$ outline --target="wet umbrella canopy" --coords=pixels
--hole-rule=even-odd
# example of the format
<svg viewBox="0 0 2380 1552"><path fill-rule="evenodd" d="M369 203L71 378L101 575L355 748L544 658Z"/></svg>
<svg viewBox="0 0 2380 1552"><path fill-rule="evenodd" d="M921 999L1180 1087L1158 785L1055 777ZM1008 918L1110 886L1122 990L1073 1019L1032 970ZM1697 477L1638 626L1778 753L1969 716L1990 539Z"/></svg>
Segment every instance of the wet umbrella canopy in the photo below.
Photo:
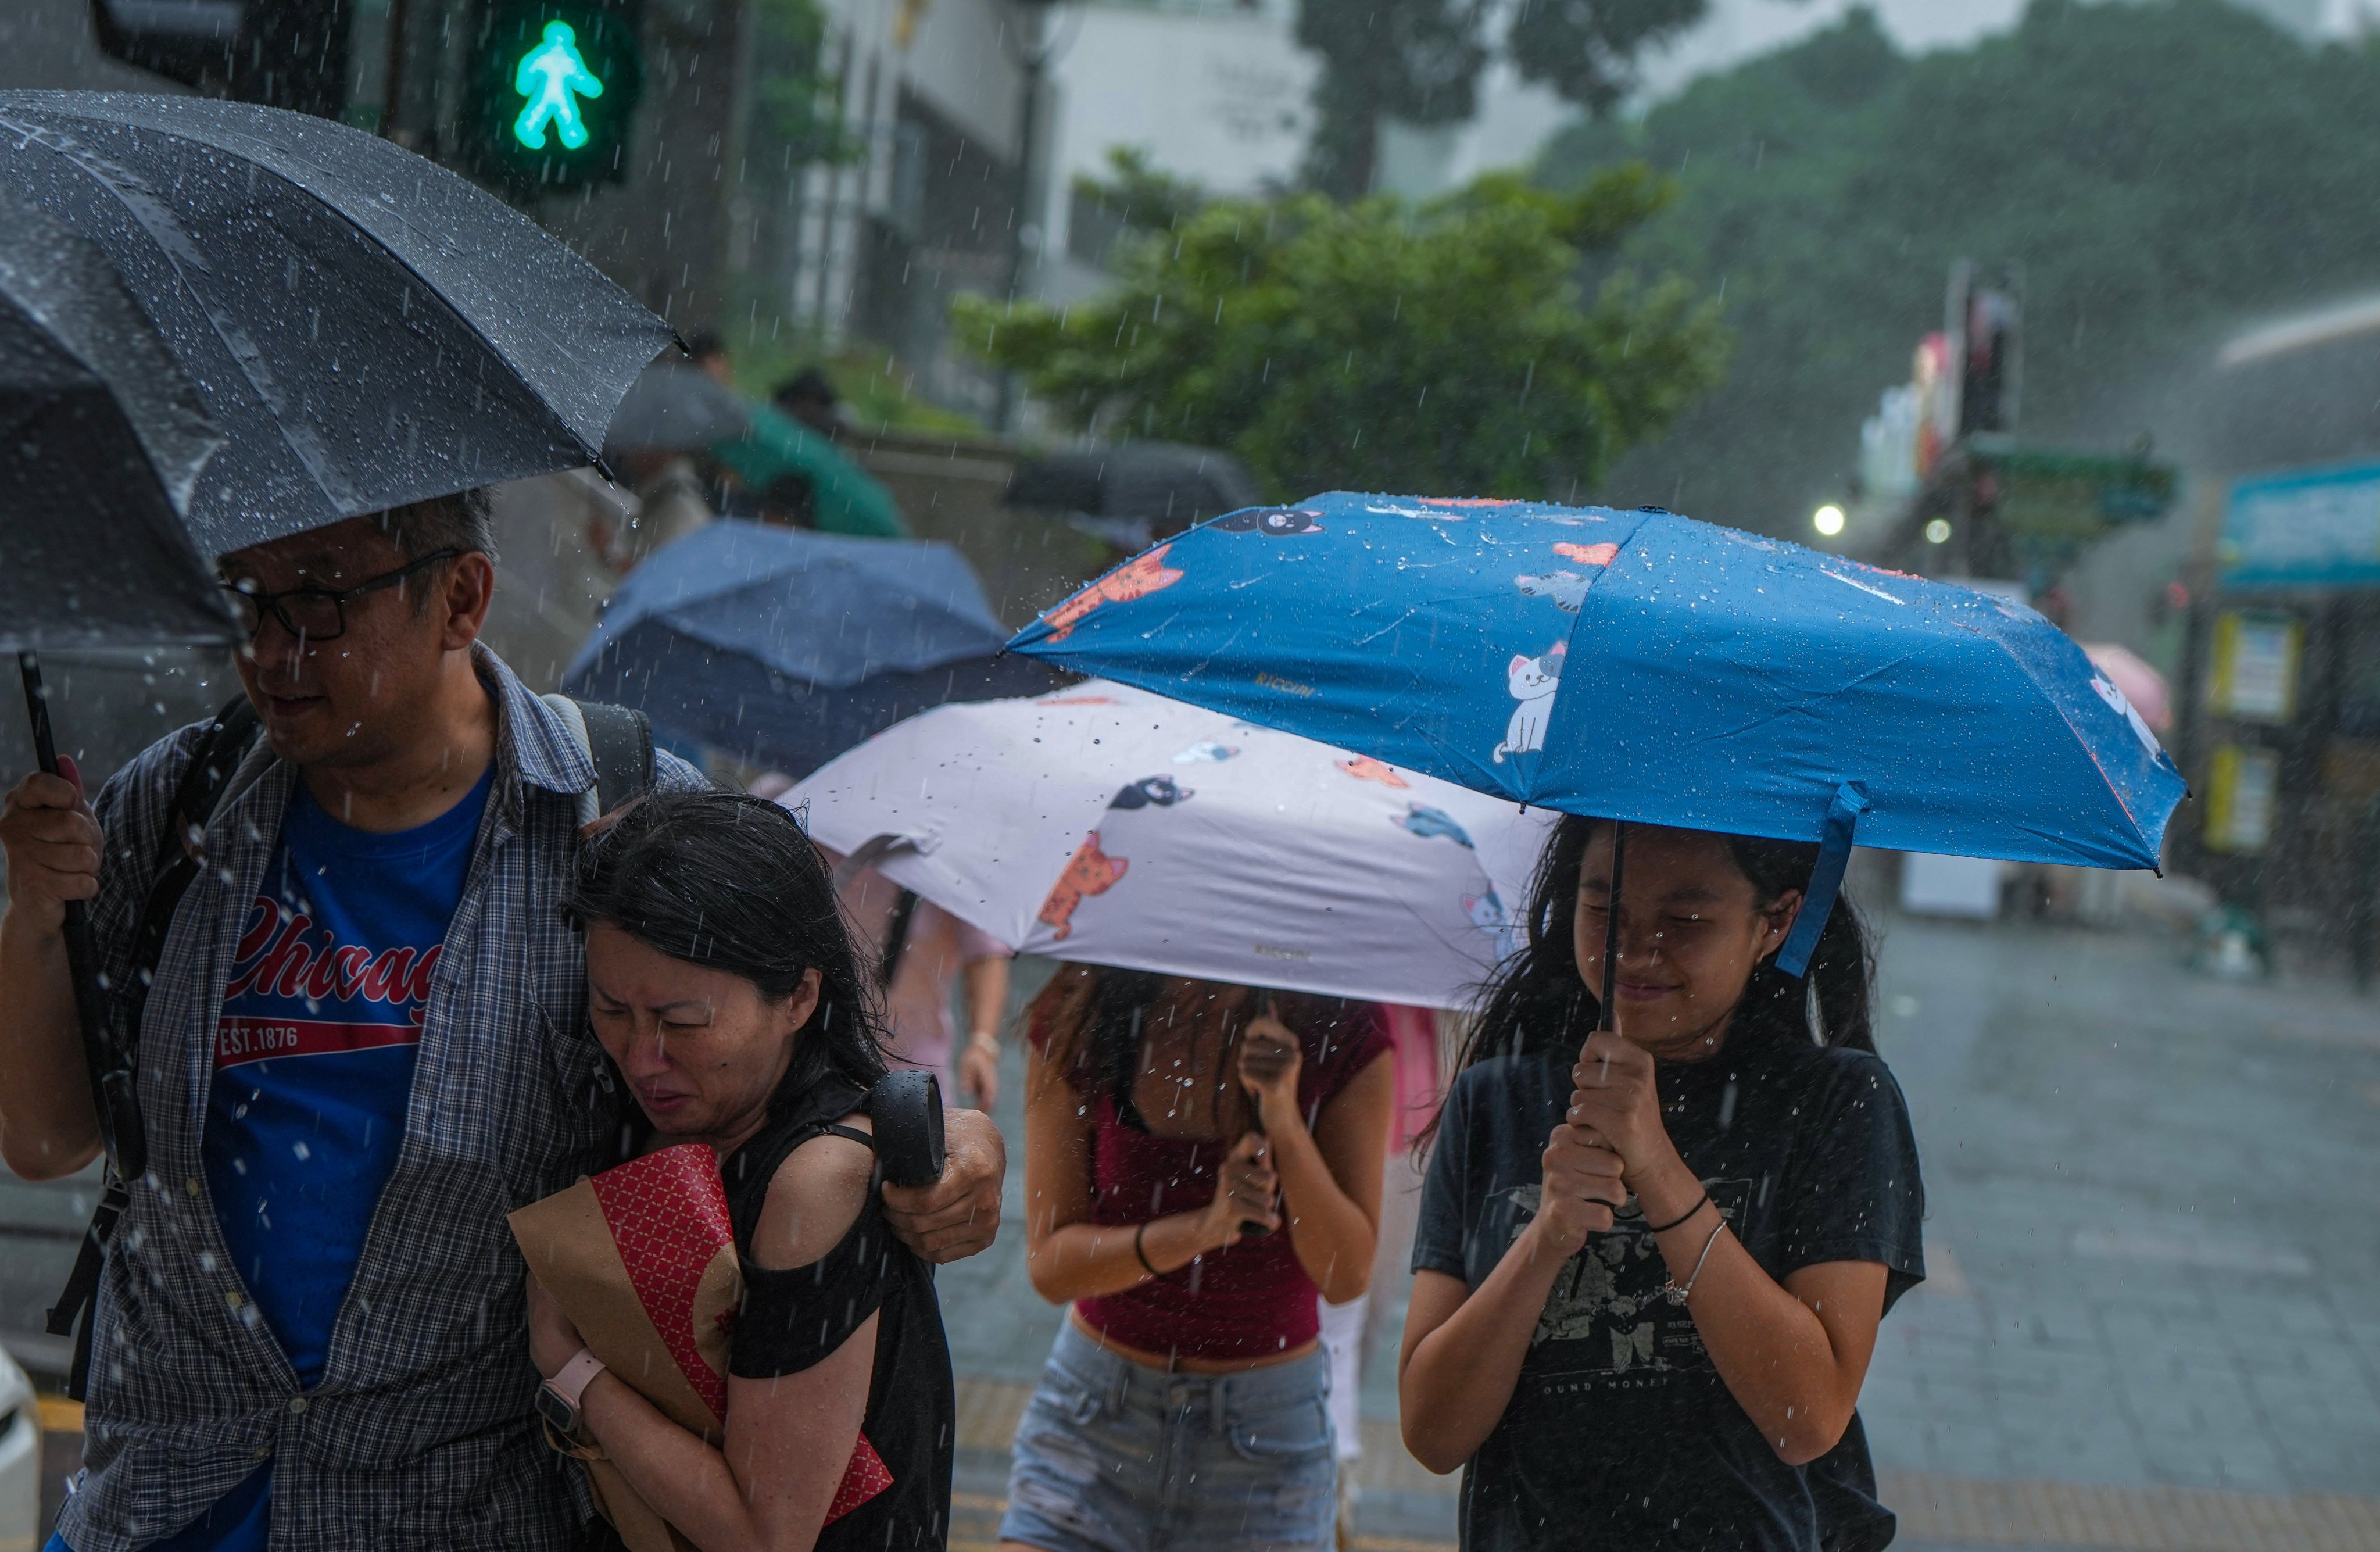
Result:
<svg viewBox="0 0 2380 1552"><path fill-rule="evenodd" d="M1660 512L1333 492L1291 507L1231 514L1154 548L1080 590L1015 637L1013 649L1527 803L1622 820L1826 843L1836 880L1852 841L1896 849L2109 867L2155 868L2166 824L2185 785L2152 733L2073 641L2023 605ZM1824 917L1808 909L1779 963L1797 969ZM1831 904L1831 883L1813 883L1813 906Z"/></svg>
<svg viewBox="0 0 2380 1552"><path fill-rule="evenodd" d="M640 450L696 451L713 443L745 435L752 419L745 405L732 393L697 367L655 362L637 377L610 422L604 439L606 449L620 454Z"/></svg>
<svg viewBox="0 0 2380 1552"><path fill-rule="evenodd" d="M1519 939L1526 885L1553 817L1316 743L1096 679L1038 698L946 706L910 719L844 755L782 796L820 841L850 855L868 855L886 876L1020 951L1075 961L1325 995L1448 1007L1462 1006Z"/></svg>
<svg viewBox="0 0 2380 1552"><path fill-rule="evenodd" d="M387 141L322 119L243 103L132 94L0 91L0 178L101 249L199 391L225 443L200 472L184 515L200 552L213 554L414 500L592 462L619 397L672 335L669 327L531 222L462 179Z"/></svg>
<svg viewBox="0 0 2380 1552"><path fill-rule="evenodd" d="M214 582L183 529L177 511L221 444L193 387L154 335L103 253L0 183L0 649L19 650L136 644L229 642L232 624Z"/></svg>
<svg viewBox="0 0 2380 1552"><path fill-rule="evenodd" d="M940 544L845 538L725 519L656 552L631 574L565 677L571 693L640 708L663 730L800 776L904 717L944 702L1036 693L1059 682L1051 669L1028 660L998 656L1006 628L993 616L973 573L958 552Z"/></svg>

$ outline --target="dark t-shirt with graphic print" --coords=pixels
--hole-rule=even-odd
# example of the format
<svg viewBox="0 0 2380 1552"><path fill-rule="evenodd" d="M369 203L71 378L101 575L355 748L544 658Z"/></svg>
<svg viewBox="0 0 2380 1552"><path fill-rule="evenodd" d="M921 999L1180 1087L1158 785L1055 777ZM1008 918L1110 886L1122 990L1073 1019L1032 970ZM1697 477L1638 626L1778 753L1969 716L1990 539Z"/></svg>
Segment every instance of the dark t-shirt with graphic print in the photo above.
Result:
<svg viewBox="0 0 2380 1552"><path fill-rule="evenodd" d="M1873 1471L1857 1418L1837 1449L1804 1469L1781 1462L1723 1385L1687 1311L1661 1296L1669 1270L1633 1201L1609 1232L1594 1235L1556 1278L1507 1411L1464 1472L1461 1531L1465 1552L1590 1548L1845 1552L1888 1543L1894 1519L1875 1501ZM1877 1056L1745 1032L1706 1062L1659 1064L1658 1081L1670 1135L1746 1248L1773 1279L1826 1261L1873 1261L1888 1267L1887 1306L1924 1277L1920 1234L1924 1200L1914 1142L1899 1086ZM1451 1090L1425 1184L1413 1266L1481 1285L1537 1208L1541 1154L1568 1105L1576 1047L1492 1059L1463 1071Z"/></svg>

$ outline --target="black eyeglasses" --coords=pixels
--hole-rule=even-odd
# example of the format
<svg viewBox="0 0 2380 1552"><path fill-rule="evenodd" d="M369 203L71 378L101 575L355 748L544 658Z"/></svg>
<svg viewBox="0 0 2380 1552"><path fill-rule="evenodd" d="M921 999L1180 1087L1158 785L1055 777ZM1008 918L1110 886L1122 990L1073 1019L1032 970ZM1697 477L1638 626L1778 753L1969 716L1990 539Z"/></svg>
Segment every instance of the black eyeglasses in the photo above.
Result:
<svg viewBox="0 0 2380 1552"><path fill-rule="evenodd" d="M222 585L245 634L253 641L264 618L269 612L291 636L311 643L336 638L344 634L346 603L363 595L395 587L411 576L432 565L466 553L464 550L448 547L425 555L397 569L342 590L306 587L273 593L263 592L249 579Z"/></svg>

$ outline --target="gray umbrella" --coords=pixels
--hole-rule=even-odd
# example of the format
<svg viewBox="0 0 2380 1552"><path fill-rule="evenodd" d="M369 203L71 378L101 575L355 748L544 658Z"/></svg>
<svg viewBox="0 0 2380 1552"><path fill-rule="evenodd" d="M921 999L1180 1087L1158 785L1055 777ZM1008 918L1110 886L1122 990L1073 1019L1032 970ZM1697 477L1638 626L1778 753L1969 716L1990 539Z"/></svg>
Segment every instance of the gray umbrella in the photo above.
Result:
<svg viewBox="0 0 2380 1552"><path fill-rule="evenodd" d="M418 499L592 462L621 394L673 335L669 326L520 214L457 176L387 141L325 120L249 104L136 94L0 91L0 178L102 249L201 394L225 445L200 471L183 515L200 553L217 553Z"/></svg>
<svg viewBox="0 0 2380 1552"><path fill-rule="evenodd" d="M1091 517L1147 525L1151 532L1169 534L1212 516L1264 503L1264 494L1246 467L1232 455L1217 449L1158 442L1134 442L1099 449L1063 453L1023 463L1016 468L1003 499L1010 504L1054 508Z"/></svg>
<svg viewBox="0 0 2380 1552"><path fill-rule="evenodd" d="M603 437L606 452L616 455L640 450L692 451L743 435L749 427L749 411L744 402L703 370L683 365L657 363L648 367L628 390Z"/></svg>

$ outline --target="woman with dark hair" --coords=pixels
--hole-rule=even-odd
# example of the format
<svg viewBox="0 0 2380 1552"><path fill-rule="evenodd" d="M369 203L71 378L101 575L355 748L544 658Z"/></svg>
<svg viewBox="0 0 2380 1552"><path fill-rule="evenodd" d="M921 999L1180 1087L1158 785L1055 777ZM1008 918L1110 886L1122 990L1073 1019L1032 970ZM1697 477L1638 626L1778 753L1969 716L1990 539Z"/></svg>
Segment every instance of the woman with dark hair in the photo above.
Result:
<svg viewBox="0 0 2380 1552"><path fill-rule="evenodd" d="M1817 846L1630 824L1619 902L1611 898L1614 826L1574 817L1558 826L1533 891L1525 945L1493 983L1438 1125L1424 1192L1400 1377L1403 1437L1415 1458L1439 1473L1464 1466L1462 1541L1467 1549L1860 1549L1888 1543L1894 1520L1879 1504L1855 1405L1884 1311L1922 1276L1922 1186L1904 1101L1871 1038L1872 958L1864 925L1848 899L1835 903L1803 982L1775 966L1815 865ZM1606 941L1617 908L1613 1029L1600 1027Z"/></svg>
<svg viewBox="0 0 2380 1552"><path fill-rule="evenodd" d="M1063 1552L1170 1546L1203 1551L1326 1546L1336 1512L1335 1471L1316 1294L1342 1303L1365 1291L1374 1256L1392 1079L1381 1012L1374 1005L1089 966L1066 966L1031 1008L1026 1083L1028 1270L1042 1295L1073 1305L1015 1437L1002 1546Z"/></svg>
<svg viewBox="0 0 2380 1552"><path fill-rule="evenodd" d="M745 1288L730 1342L724 1440L714 1442L682 1427L594 1361L568 1319L531 1277L532 1357L551 1383L571 1387L584 1432L649 1505L701 1550L941 1547L946 1539L956 1405L932 1278L924 1262L892 1237L873 1184L874 1163L865 1096L886 1071L867 976L848 938L827 867L795 818L780 806L737 794L652 794L585 846L567 908L586 931L590 1016L597 1035L651 1127L646 1148L705 1142L718 1153ZM831 1523L823 1522L863 1427L892 1484Z"/></svg>

